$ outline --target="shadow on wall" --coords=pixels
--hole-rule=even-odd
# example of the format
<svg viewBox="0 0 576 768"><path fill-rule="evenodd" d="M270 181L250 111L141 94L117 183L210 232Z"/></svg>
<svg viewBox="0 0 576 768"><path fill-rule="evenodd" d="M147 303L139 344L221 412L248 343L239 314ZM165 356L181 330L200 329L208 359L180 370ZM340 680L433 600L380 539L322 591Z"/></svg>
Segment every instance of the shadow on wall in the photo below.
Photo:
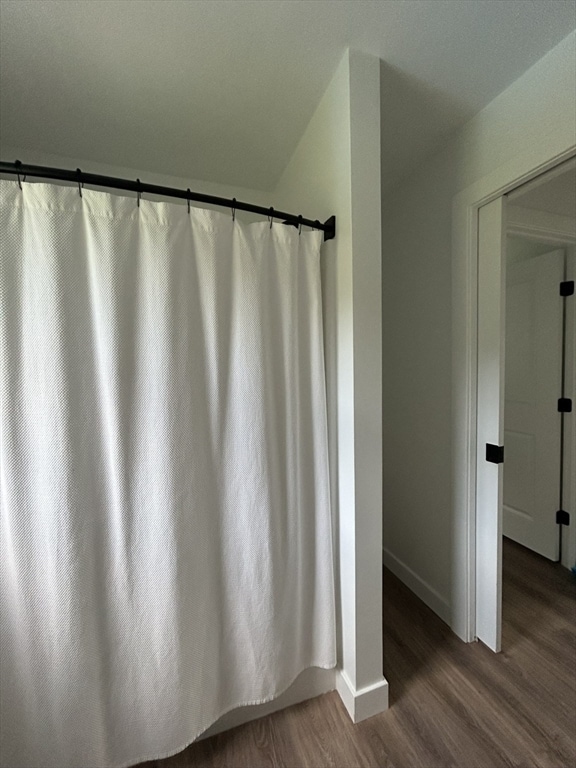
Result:
<svg viewBox="0 0 576 768"><path fill-rule="evenodd" d="M382 192L389 190L405 178L436 150L443 141L471 117L470 110L465 104L454 99L381 60L380 65L381 117L381 152Z"/></svg>

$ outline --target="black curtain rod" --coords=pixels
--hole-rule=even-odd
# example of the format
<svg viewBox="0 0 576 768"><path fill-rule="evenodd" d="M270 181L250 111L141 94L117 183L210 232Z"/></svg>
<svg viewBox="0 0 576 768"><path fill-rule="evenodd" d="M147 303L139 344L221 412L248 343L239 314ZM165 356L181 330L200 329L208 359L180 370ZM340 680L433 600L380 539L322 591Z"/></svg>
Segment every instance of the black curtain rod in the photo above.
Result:
<svg viewBox="0 0 576 768"><path fill-rule="evenodd" d="M25 164L17 160L13 163L0 161L0 173L7 173L24 177L29 176L67 181L75 183L112 188L135 192L139 194L145 193L181 199L192 202L199 202L246 211L283 220L283 223L292 225L296 227L307 226L324 232L324 241L335 238L336 221L333 215L323 223L285 212L248 203L185 190L144 183L137 179L136 181L83 172L79 169L70 170Z"/></svg>

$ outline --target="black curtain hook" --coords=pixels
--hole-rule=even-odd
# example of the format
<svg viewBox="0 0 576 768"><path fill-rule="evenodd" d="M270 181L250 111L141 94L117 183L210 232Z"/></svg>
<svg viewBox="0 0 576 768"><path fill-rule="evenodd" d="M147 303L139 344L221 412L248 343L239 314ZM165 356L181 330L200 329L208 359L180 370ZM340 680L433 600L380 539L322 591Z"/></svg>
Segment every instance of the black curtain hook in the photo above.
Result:
<svg viewBox="0 0 576 768"><path fill-rule="evenodd" d="M137 206L140 207L140 200L141 196L140 183L141 183L139 177L137 180Z"/></svg>
<svg viewBox="0 0 576 768"><path fill-rule="evenodd" d="M80 198L82 198L82 188L83 184L81 181L81 175L82 173L79 167L78 169L77 167L76 171L78 179L77 184L78 182L78 189Z"/></svg>
<svg viewBox="0 0 576 768"><path fill-rule="evenodd" d="M187 188L187 204L188 214L190 214L190 201L191 193L190 188Z"/></svg>
<svg viewBox="0 0 576 768"><path fill-rule="evenodd" d="M18 184L21 191L23 189L20 174L18 170L17 172ZM20 160L15 160L14 164L18 169L22 164Z"/></svg>
<svg viewBox="0 0 576 768"><path fill-rule="evenodd" d="M232 218L233 222L235 221L236 203L236 198L233 198L232 205Z"/></svg>
<svg viewBox="0 0 576 768"><path fill-rule="evenodd" d="M272 229L273 222L274 216L274 208L272 207L270 207L269 212L270 229Z"/></svg>
<svg viewBox="0 0 576 768"><path fill-rule="evenodd" d="M299 215L298 218L298 231L299 235L301 234L302 226L302 215Z"/></svg>

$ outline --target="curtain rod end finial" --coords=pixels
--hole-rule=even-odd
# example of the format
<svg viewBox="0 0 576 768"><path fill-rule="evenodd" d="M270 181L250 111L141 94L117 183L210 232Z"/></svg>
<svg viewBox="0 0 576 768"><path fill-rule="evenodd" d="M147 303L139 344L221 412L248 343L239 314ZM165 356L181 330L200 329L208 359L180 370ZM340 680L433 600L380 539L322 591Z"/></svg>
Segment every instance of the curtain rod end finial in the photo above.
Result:
<svg viewBox="0 0 576 768"><path fill-rule="evenodd" d="M331 215L324 223L324 242L335 238L336 234L336 217Z"/></svg>

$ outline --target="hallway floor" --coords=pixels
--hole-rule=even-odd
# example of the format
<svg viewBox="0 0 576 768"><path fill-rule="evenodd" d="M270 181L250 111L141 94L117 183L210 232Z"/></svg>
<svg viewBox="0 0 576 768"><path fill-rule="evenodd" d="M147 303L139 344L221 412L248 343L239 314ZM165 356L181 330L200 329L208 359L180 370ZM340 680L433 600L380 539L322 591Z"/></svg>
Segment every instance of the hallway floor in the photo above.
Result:
<svg viewBox="0 0 576 768"><path fill-rule="evenodd" d="M503 653L495 655L480 643L463 644L446 625L387 570L384 577L385 673L391 688L391 709L354 727L335 691L197 743L172 758L144 763L139 768L436 768L572 768L576 763L576 583L569 571L542 558L510 541L504 540Z"/></svg>

